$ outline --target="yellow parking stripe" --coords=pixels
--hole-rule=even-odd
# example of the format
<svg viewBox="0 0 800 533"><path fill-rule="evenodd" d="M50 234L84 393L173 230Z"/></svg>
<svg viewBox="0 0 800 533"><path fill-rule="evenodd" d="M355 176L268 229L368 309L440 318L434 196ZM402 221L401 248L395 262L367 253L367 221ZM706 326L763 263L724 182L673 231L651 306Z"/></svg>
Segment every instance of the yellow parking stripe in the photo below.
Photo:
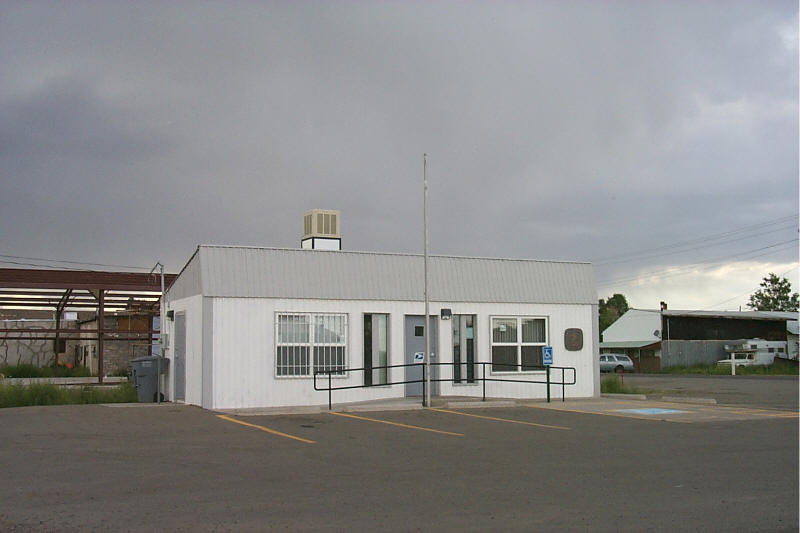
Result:
<svg viewBox="0 0 800 533"><path fill-rule="evenodd" d="M288 434L262 426L246 422L239 420L223 415L217 415L218 418L242 425L258 429L265 432L276 435L306 443L314 445L315 441L295 436Z"/></svg>
<svg viewBox="0 0 800 533"><path fill-rule="evenodd" d="M375 422L409 429L413 429L454 436L462 436L464 434L423 427L410 425L383 420L359 416L346 413L334 412L330 412L331 415L346 417L361 420Z"/></svg>
<svg viewBox="0 0 800 533"><path fill-rule="evenodd" d="M520 424L552 429L569 430L572 429L567 427L549 425L524 421L500 418L475 414L436 408L431 408L428 410L434 411L478 418L497 421Z"/></svg>

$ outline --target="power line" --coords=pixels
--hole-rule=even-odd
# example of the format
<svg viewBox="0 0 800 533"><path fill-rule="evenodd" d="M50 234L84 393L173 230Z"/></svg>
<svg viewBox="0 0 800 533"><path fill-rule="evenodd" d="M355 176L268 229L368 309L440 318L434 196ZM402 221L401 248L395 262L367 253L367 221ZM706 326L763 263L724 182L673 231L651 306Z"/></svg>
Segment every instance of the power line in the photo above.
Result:
<svg viewBox="0 0 800 533"><path fill-rule="evenodd" d="M652 278L660 279L688 274L695 270L708 270L727 263L733 258L740 256L739 260L748 260L772 254L792 248L792 244L777 249L771 250L758 254L748 256L748 254L766 249L773 248L777 245L739 253L725 258L721 258L706 262L701 262L670 269L655 271L635 276L631 276L605 282L599 283L598 286L608 286L620 284L628 285L632 283L643 279ZM798 240L789 241L790 244Z"/></svg>
<svg viewBox="0 0 800 533"><path fill-rule="evenodd" d="M756 287L743 293L737 295L731 298L729 298L711 306L708 308L712 309L717 307L732 300L734 300L743 296L754 293L760 287ZM780 275L779 277L785 277L789 272L793 271L797 267L790 269Z"/></svg>
<svg viewBox="0 0 800 533"><path fill-rule="evenodd" d="M101 270L82 268L76 268L56 265L42 264L14 261L4 260L0 260L0 264L9 264L13 265L31 267L48 269L49 270L69 271L78 272L86 272L103 273L110 272L107 270Z"/></svg>
<svg viewBox="0 0 800 533"><path fill-rule="evenodd" d="M730 236L753 231L759 229L780 224L785 224L798 218L798 215L790 215L757 224L746 226L720 233L708 235L692 239L638 251L603 257L593 260L594 265L603 264L615 260L648 253L677 248L690 245L726 238Z"/></svg>
<svg viewBox="0 0 800 533"><path fill-rule="evenodd" d="M607 286L625 282L632 282L647 278L660 277L668 277L676 275L681 275L699 267L707 269L726 262L735 257L742 256L765 250L770 250L765 253L745 258L751 259L765 255L768 255L792 247L787 245L798 242L797 238L792 240L776 243L768 246L741 252L709 261L705 261L683 266L676 269L669 269L650 272L633 276L628 276L603 282L596 284L599 286ZM771 249L783 246L777 250L771 250Z"/></svg>
<svg viewBox="0 0 800 533"><path fill-rule="evenodd" d="M108 264L83 262L68 260L63 260L44 258L31 257L0 254L0 257L14 259L19 259L35 261L42 261L56 263L63 263L80 265L116 268L123 268L148 270L151 267L134 266L128 265ZM3 263L7 263L18 264L12 261L0 261ZM42 265L29 265L30 266L44 266ZM18 263L22 265L27 263Z"/></svg>
<svg viewBox="0 0 800 533"><path fill-rule="evenodd" d="M23 262L3 260L0 260L0 264L9 264L21 266L25 266L42 268L46 268L56 270L79 271L86 271L88 270L68 267L64 267L52 265L47 265Z"/></svg>
<svg viewBox="0 0 800 533"><path fill-rule="evenodd" d="M646 259L650 259L654 258L683 253L700 249L709 248L749 239L756 237L789 229L789 227L782 227L739 237L722 240L715 242L708 243L677 250L647 255L642 255L625 259L595 263L599 266L622 263Z"/></svg>

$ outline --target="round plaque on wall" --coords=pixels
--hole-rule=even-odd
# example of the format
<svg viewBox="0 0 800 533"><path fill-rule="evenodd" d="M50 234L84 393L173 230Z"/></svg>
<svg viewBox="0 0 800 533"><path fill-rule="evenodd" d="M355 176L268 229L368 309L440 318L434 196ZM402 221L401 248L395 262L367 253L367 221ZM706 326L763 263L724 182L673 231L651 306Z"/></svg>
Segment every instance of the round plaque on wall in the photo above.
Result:
<svg viewBox="0 0 800 533"><path fill-rule="evenodd" d="M565 330L564 338L564 342L566 350L571 351L580 351L583 347L583 331L579 328L569 328Z"/></svg>

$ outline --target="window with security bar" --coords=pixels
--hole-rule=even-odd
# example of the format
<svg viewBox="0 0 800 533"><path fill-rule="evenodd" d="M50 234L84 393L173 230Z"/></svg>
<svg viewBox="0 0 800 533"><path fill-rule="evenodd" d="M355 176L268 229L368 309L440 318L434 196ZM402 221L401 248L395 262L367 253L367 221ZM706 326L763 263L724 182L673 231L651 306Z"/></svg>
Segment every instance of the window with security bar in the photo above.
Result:
<svg viewBox="0 0 800 533"><path fill-rule="evenodd" d="M276 376L294 377L299 376L311 376L315 372L332 372L336 375L342 375L346 366L347 326L347 314L316 313L282 313L276 315Z"/></svg>

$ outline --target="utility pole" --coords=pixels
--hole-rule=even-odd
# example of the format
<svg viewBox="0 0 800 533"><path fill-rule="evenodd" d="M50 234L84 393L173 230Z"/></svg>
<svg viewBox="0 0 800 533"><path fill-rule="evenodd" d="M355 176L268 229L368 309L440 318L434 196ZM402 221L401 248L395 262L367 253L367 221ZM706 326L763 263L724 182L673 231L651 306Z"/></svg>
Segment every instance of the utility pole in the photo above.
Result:
<svg viewBox="0 0 800 533"><path fill-rule="evenodd" d="M431 358L430 333L429 300L428 267L428 210L427 201L428 193L427 170L427 154L423 153L424 194L424 280L425 318L425 341L426 345L425 360L425 365L426 375L424 405L426 407L430 407L431 391L431 366L430 362Z"/></svg>
<svg viewBox="0 0 800 533"><path fill-rule="evenodd" d="M164 273L164 265L158 261L155 266L151 269L150 274L152 274L157 268L159 269L161 286L161 295L159 299L160 308L159 323L159 335L160 353L158 358L156 361L156 399L157 403L161 403L161 363L162 359L165 355L165 338L164 334L165 326L164 320L165 316L164 293L165 288Z"/></svg>

